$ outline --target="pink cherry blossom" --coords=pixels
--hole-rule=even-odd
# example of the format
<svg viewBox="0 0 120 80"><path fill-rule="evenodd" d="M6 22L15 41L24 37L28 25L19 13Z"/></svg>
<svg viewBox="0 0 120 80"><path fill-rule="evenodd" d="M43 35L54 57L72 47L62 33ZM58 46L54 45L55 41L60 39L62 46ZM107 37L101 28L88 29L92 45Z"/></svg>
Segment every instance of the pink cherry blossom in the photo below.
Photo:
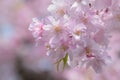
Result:
<svg viewBox="0 0 120 80"><path fill-rule="evenodd" d="M37 37L41 38L42 37L43 27L44 26L42 22L39 22L39 20L35 18L33 18L33 23L30 24L29 30L33 32L33 36L36 38L39 38Z"/></svg>
<svg viewBox="0 0 120 80"><path fill-rule="evenodd" d="M102 1L98 0L69 0L71 1L64 0L58 1L60 0L52 0L52 4L48 7L48 11L51 13L44 19L40 21L37 19L33 19L33 23L31 24L30 25L29 30L32 31L34 37L38 39L41 39L40 42L44 42L40 45L46 49L45 54L46 54L55 60L59 66L59 63L63 61L64 66L67 65L73 67L79 66L82 65L87 67L85 68L91 67L97 72L101 72L104 65L106 65L110 60L110 58L107 52L108 48L109 40L109 33L110 29L108 23L111 23L106 20L108 20L114 16L112 13L112 9L109 8L113 6L112 0L106 0Z"/></svg>

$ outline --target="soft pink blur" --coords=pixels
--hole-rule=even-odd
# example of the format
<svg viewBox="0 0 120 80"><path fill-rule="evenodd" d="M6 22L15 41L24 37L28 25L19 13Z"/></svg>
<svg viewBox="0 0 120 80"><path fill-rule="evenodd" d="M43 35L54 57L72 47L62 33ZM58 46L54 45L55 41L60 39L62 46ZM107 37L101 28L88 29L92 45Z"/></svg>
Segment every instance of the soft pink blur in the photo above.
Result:
<svg viewBox="0 0 120 80"><path fill-rule="evenodd" d="M54 67L55 68L52 64L49 58L45 56L44 51L44 49L43 52L40 52L42 48L39 43L37 48L36 46L35 48L35 43L34 39L32 35L28 29L29 25L34 17L42 18L46 16L48 14L47 9L48 5L49 5L51 0L0 0L0 80L19 80L19 76L16 71L15 64L16 57L19 56L22 58L26 67L35 71L42 71L48 69L46 70L54 71ZM112 58L112 62L106 67L105 67L103 72L99 74L94 73L94 71L90 69L91 70L84 70L86 69L80 70L82 69L67 70L63 73L65 77L69 80L119 80L120 78L120 36L120 27L112 27L111 33L112 37L110 41L110 47L113 49L108 50L108 51ZM100 0L98 1L102 2Z"/></svg>

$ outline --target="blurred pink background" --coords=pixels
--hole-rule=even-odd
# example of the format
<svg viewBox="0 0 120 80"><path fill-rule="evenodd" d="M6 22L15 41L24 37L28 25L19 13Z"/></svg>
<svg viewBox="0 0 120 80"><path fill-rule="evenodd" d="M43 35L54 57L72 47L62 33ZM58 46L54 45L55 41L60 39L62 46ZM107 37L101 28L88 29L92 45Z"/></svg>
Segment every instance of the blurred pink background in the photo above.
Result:
<svg viewBox="0 0 120 80"><path fill-rule="evenodd" d="M29 25L34 17L41 18L46 17L44 16L48 15L47 10L48 5L49 5L51 0L0 0L0 80L30 80L28 79L24 79L19 73L18 71L18 67L16 67L16 58L20 57L20 58L23 62L24 66L29 69L35 71L36 74L38 71L42 72L46 70L51 72L52 76L54 76L54 77L59 75L59 79L55 79L58 80L63 80L61 79L60 79L60 75L65 77L68 80L119 80L120 78L120 26L116 27L113 27L112 31L111 32L112 37L110 40L110 47L112 47L113 48L108 51L112 58L112 62L106 67L104 69L102 73L98 74L97 74L92 70L81 69L65 70L62 75L60 72L58 75L54 73L53 73L55 68L50 61L50 59L40 52L38 51L43 48L39 47L41 46L35 47L35 42L33 37L30 31L28 31L28 29ZM37 78L33 80L42 80L42 79L37 79ZM49 78L50 79L43 79L45 80L53 80ZM34 79L30 79L31 80L32 80Z"/></svg>

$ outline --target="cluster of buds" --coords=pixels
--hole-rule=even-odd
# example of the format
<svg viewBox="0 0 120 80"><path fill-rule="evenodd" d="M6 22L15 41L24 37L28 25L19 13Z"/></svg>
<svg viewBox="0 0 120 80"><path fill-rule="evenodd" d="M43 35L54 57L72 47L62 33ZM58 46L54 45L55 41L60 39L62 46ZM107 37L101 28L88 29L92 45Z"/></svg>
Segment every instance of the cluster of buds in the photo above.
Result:
<svg viewBox="0 0 120 80"><path fill-rule="evenodd" d="M29 29L31 32L32 30L33 35L37 42L38 40L42 43L40 44L45 50L45 54L49 56L54 59L57 65L57 66L59 70L59 65L62 61L63 63L63 68L67 65L72 67L76 67L82 65L86 67L87 68L91 67L96 71L94 72L98 72L102 71L103 66L107 64L110 60L110 57L107 52L108 48L109 39L109 35L108 34L111 28L111 25L113 21L114 23L112 24L118 24L117 20L115 23L115 16L119 14L120 16L120 4L119 6L120 0L52 0L52 4L50 6L49 4L48 11L51 13L45 18L40 20L36 18L33 18L33 22L30 24Z"/></svg>

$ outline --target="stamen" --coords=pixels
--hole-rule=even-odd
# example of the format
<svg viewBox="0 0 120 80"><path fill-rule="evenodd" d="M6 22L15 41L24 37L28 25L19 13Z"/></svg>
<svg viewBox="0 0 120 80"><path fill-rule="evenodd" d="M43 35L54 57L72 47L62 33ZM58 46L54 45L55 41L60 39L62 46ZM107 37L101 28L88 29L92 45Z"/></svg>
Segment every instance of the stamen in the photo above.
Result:
<svg viewBox="0 0 120 80"><path fill-rule="evenodd" d="M54 30L57 32L61 32L62 29L58 26L55 26Z"/></svg>
<svg viewBox="0 0 120 80"><path fill-rule="evenodd" d="M116 17L120 22L120 14L117 14Z"/></svg>
<svg viewBox="0 0 120 80"><path fill-rule="evenodd" d="M88 19L87 18L83 18L82 20L84 24L88 23Z"/></svg>
<svg viewBox="0 0 120 80"><path fill-rule="evenodd" d="M62 50L66 51L68 48L69 47L63 44L61 47Z"/></svg>
<svg viewBox="0 0 120 80"><path fill-rule="evenodd" d="M87 47L85 48L86 54L87 59L88 58L95 57L94 54L93 56L89 47Z"/></svg>
<svg viewBox="0 0 120 80"><path fill-rule="evenodd" d="M62 9L60 9L56 12L59 13L62 17L65 13L63 9Z"/></svg>
<svg viewBox="0 0 120 80"><path fill-rule="evenodd" d="M45 47L48 49L51 49L51 47L48 43Z"/></svg>
<svg viewBox="0 0 120 80"><path fill-rule="evenodd" d="M75 32L75 34L79 36L81 33L81 32L78 28Z"/></svg>

